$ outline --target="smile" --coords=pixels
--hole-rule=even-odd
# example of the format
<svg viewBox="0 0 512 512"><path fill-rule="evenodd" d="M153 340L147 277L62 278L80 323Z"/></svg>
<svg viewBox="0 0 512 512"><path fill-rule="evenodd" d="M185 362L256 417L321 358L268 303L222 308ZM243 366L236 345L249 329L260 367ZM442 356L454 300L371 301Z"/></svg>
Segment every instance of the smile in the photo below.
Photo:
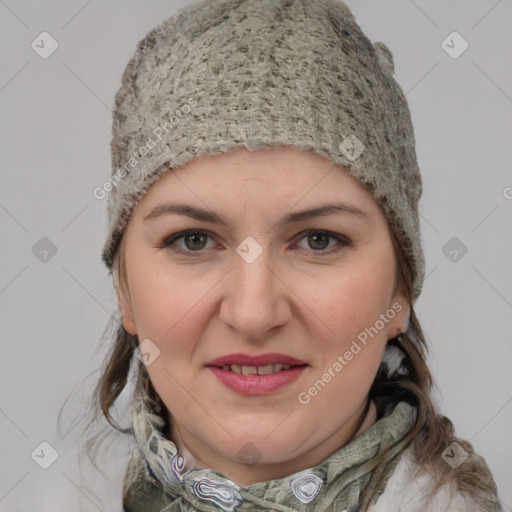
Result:
<svg viewBox="0 0 512 512"><path fill-rule="evenodd" d="M222 368L225 371L230 371L238 374L247 375L267 375L285 370L289 370L293 366L286 364L270 364L263 366L244 366L238 365L232 364L234 365L223 365Z"/></svg>
<svg viewBox="0 0 512 512"><path fill-rule="evenodd" d="M252 355L239 353L231 354L217 358L207 363L206 367L224 387L238 394L247 395L264 395L278 391L288 386L298 379L309 366L303 361L284 354L268 354Z"/></svg>

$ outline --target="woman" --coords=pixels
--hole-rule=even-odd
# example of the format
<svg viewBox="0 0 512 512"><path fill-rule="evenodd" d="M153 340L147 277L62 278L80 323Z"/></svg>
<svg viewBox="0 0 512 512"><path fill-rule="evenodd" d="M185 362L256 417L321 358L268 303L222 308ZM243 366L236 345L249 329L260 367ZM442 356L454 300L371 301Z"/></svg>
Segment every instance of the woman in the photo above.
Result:
<svg viewBox="0 0 512 512"><path fill-rule="evenodd" d="M131 368L137 374L131 414L137 448L125 474L123 505L125 511L362 510L500 510L496 486L484 459L464 440L456 438L451 420L437 413L429 395L433 383L425 361L426 344L413 306L422 289L425 266L419 230L418 203L422 190L408 105L395 79L392 54L383 43L370 43L345 5L337 0L211 0L192 3L146 35L126 69L114 112L109 230L102 258L113 274L122 323L95 394L96 405L112 423L110 408L124 388Z"/></svg>

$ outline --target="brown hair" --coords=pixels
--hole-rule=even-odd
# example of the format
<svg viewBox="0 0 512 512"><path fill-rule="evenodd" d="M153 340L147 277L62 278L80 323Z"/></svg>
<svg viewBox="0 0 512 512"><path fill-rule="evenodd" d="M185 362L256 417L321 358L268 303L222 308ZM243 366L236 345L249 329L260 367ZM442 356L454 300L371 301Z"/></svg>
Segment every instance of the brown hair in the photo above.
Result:
<svg viewBox="0 0 512 512"><path fill-rule="evenodd" d="M453 423L446 417L438 413L430 396L433 385L433 379L426 363L428 351L426 340L413 308L413 279L410 264L392 230L390 231L396 258L396 286L400 286L410 304L410 316L408 330L399 337L388 341L388 345L396 347L402 355L401 367L391 372L385 361L381 364L370 390L370 398L374 400L378 409L404 400L418 408L416 420L412 430L402 439L395 443L404 442L406 446L411 445L413 458L419 469L419 473L429 472L435 484L428 490L428 498L432 497L442 485L454 482L457 489L473 498L485 510L501 510L493 477L484 459L474 452L473 446L468 442L455 436ZM123 326L119 325L111 350L104 362L100 378L92 394L91 409L93 415L89 426L102 414L117 431L128 432L119 427L111 415L111 409L126 385L130 366L134 359L134 350L138 345L138 338L126 332ZM454 440L468 453L468 458L456 468L449 466L440 455ZM122 294L126 291L127 283L124 256L123 238L114 259L113 274L118 271L119 283ZM382 464L378 464L369 481L362 498L362 503L368 504L374 492L382 483ZM149 379L145 388L153 402L162 403ZM90 454L99 441L99 434L87 440L87 453ZM143 365L138 360L139 370Z"/></svg>

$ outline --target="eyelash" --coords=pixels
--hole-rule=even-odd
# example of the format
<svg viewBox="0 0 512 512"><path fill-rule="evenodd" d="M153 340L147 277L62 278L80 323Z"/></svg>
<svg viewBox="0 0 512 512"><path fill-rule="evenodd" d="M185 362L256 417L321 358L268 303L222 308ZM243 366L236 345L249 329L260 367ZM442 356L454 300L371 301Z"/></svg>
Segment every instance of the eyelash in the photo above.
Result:
<svg viewBox="0 0 512 512"><path fill-rule="evenodd" d="M169 248L175 252L187 256L195 257L200 256L204 253L203 249L195 251L189 250L183 250L176 247L170 247L175 244L177 240L181 239L190 234L204 234L211 238L212 238L207 231L201 230L187 230L175 234L165 238L158 248ZM337 235L331 232L323 230L309 230L304 232L302 237L297 243L303 239L314 234L320 234L336 240L341 247L337 247L335 246L329 249L317 250L310 249L312 252L321 256L324 255L329 255L340 251L344 248L353 246L351 240L344 236Z"/></svg>

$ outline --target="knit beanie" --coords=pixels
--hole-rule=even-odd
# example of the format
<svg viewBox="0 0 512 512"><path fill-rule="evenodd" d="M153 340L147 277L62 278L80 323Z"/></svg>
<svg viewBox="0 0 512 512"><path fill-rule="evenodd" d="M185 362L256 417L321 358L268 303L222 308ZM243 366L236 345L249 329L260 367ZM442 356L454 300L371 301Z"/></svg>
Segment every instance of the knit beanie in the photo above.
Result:
<svg viewBox="0 0 512 512"><path fill-rule="evenodd" d="M162 174L198 157L232 151L244 147L251 151L276 146L287 146L321 155L342 166L368 190L382 209L405 254L413 275L415 299L420 294L424 278L425 264L419 229L418 202L422 192L422 181L417 162L413 129L405 95L394 78L394 62L390 50L381 42L372 43L362 31L348 7L339 0L195 0L149 32L140 42L122 77L122 85L115 98L111 147L112 155L112 175L108 182L108 233L102 254L103 261L110 270L124 230L136 204Z"/></svg>

